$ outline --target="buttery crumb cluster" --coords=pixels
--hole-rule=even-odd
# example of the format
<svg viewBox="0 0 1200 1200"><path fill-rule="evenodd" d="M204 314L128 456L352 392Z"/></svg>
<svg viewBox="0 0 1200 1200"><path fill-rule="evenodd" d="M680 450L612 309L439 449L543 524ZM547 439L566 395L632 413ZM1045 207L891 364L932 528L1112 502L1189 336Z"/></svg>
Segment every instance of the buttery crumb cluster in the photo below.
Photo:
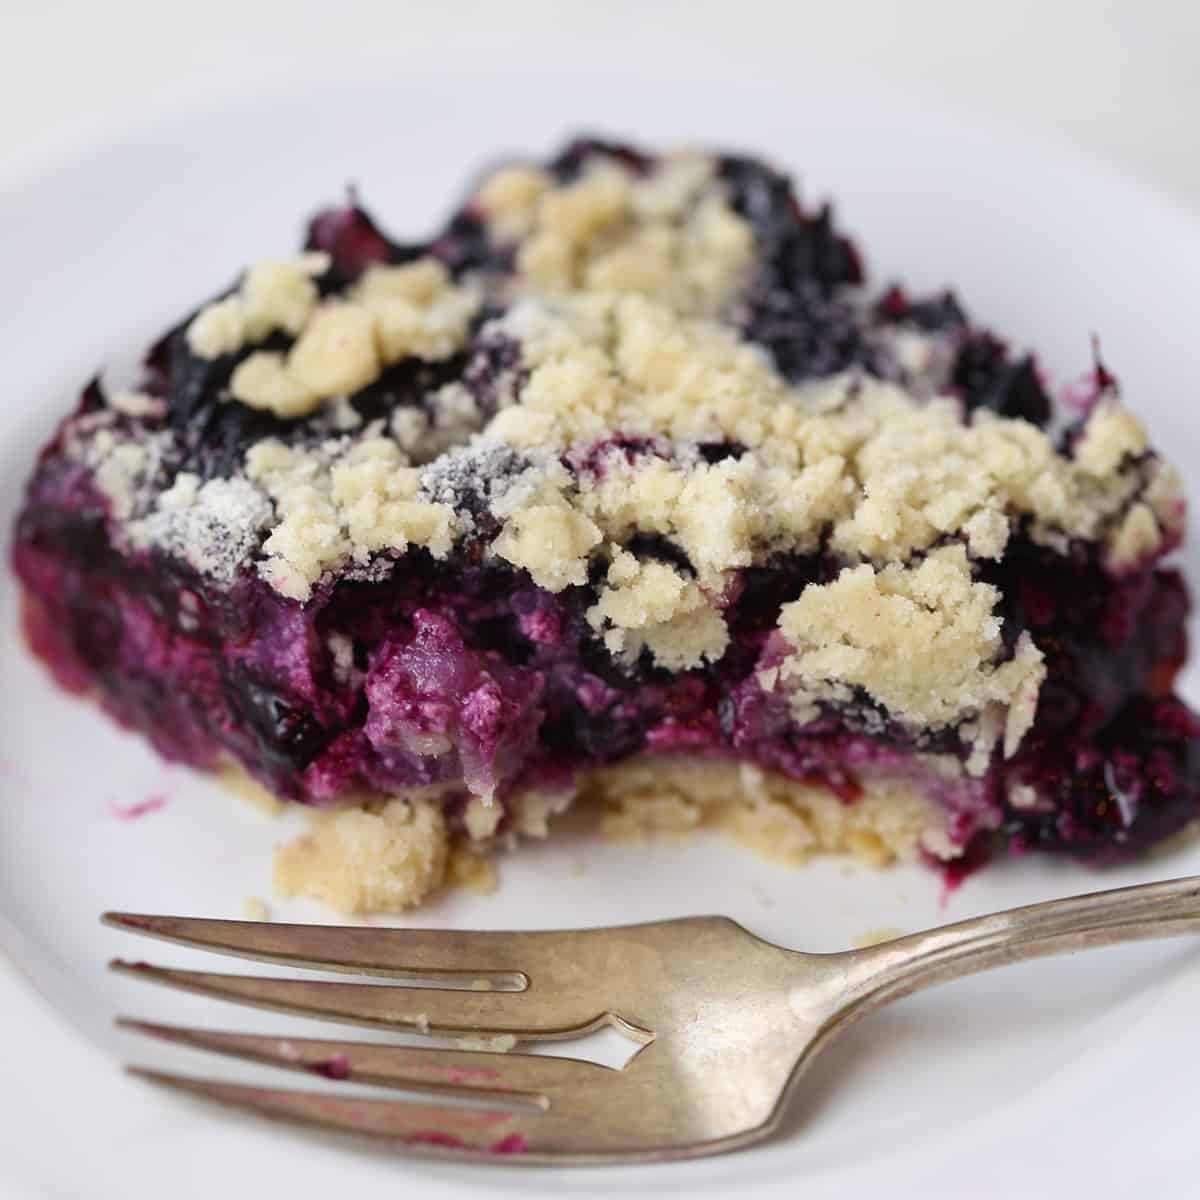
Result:
<svg viewBox="0 0 1200 1200"><path fill-rule="evenodd" d="M472 289L453 287L443 264L428 258L403 266L372 265L346 294L321 301L313 277L329 271L329 255L313 252L291 260L265 260L248 269L237 291L202 310L188 326L187 340L194 353L208 359L234 353L280 330L296 337L287 354L258 349L240 362L230 378L230 399L287 419L308 416L326 401L356 393L378 379L385 367L411 357L435 362L449 357L463 346L480 298Z"/></svg>
<svg viewBox="0 0 1200 1200"><path fill-rule="evenodd" d="M1000 559L1018 525L1034 543L1063 554L1079 539L1103 544L1112 571L1137 564L1178 533L1182 510L1178 478L1148 449L1145 431L1110 389L1064 447L1035 425L854 371L793 385L729 317L755 269L756 238L709 157L684 152L636 167L600 156L566 182L536 167L505 167L482 182L472 206L507 267L452 271L432 253L337 281L323 252L253 265L233 292L198 312L185 331L190 353L208 361L239 355L222 402L268 414L302 433L261 437L226 477L205 480L182 471L164 487L155 439L123 437L117 418L151 410L154 398L125 395L78 442L131 545L161 547L222 580L253 569L283 595L304 604L334 571L385 572L411 546L444 560L463 548L516 566L547 592L593 586L587 621L614 660L630 663L645 655L672 673L719 661L731 639L723 612L743 570L782 554L826 552L845 564L838 576L782 606L776 660L757 677L764 691L785 691L798 721L862 691L912 730L974 723L1012 753L1032 720L1045 665L1034 638L1005 646L996 588L980 580L978 564ZM434 373L416 403L365 418L353 400L414 363ZM467 384L477 352L508 347L485 404ZM933 340L905 330L907 359L934 362ZM637 553L648 537L676 548L672 559Z"/></svg>
<svg viewBox="0 0 1200 1200"><path fill-rule="evenodd" d="M651 757L583 774L577 796L598 818L603 835L612 840L638 840L647 835L684 833L701 828L718 828L765 857L795 866L822 852L848 853L876 868L912 856L916 848L947 855L955 853L944 832L944 813L929 795L904 778L869 779L857 804L847 806L826 788L764 771L751 764ZM442 812L429 800L377 800L368 806L313 814L309 830L276 851L274 887L282 897L310 896L346 913L402 911L449 884L487 895L497 886L494 866L466 845L452 845ZM561 811L568 797L532 791L516 797L516 832L537 838L547 837L546 811Z"/></svg>

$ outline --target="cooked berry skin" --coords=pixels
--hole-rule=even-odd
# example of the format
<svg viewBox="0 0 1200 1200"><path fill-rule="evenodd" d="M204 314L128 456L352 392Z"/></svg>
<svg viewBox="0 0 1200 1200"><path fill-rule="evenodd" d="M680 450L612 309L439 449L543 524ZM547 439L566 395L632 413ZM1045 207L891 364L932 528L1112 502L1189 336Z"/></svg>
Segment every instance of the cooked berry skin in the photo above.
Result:
<svg viewBox="0 0 1200 1200"><path fill-rule="evenodd" d="M955 347L948 383L949 389L961 397L967 412L985 408L1002 416L1025 420L1038 427L1044 427L1052 416L1052 405L1032 356L1011 357L1007 344L988 331L974 328L954 293L947 291L929 298L913 300L898 285L891 285L873 307L874 318L885 326L910 327L925 333L945 336Z"/></svg>

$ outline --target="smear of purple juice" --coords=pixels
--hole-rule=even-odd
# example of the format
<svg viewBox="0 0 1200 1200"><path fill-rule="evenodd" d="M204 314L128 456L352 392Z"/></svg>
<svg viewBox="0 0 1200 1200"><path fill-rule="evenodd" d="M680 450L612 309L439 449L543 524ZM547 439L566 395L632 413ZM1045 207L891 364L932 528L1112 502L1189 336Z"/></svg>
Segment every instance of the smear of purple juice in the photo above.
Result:
<svg viewBox="0 0 1200 1200"><path fill-rule="evenodd" d="M968 844L964 851L958 858L937 862L936 865L942 877L942 889L939 899L939 907L945 910L951 898L961 887L966 880L994 858L993 847L984 839L979 839Z"/></svg>
<svg viewBox="0 0 1200 1200"><path fill-rule="evenodd" d="M344 1054L336 1054L328 1058L305 1065L306 1069L314 1073L333 1080L343 1080L348 1079L351 1073L350 1059Z"/></svg>
<svg viewBox="0 0 1200 1200"><path fill-rule="evenodd" d="M519 1133L513 1133L499 1140L490 1146L490 1152L494 1154L514 1154L525 1153L528 1149L527 1139Z"/></svg>
<svg viewBox="0 0 1200 1200"><path fill-rule="evenodd" d="M160 792L150 795L143 800L125 806L114 800L109 799L107 807L110 815L123 822L133 822L165 808L168 802L168 797Z"/></svg>

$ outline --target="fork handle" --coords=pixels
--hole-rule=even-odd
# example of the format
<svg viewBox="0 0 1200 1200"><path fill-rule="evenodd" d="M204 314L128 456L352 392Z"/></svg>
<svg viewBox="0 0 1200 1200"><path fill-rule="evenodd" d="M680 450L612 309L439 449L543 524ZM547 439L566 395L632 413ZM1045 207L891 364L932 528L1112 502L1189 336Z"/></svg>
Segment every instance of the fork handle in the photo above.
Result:
<svg viewBox="0 0 1200 1200"><path fill-rule="evenodd" d="M984 970L1033 958L1132 941L1200 933L1200 875L1168 881L1110 890L1017 908L925 931L867 948L833 956L844 963L842 1003L859 1016L890 1001L930 986Z"/></svg>

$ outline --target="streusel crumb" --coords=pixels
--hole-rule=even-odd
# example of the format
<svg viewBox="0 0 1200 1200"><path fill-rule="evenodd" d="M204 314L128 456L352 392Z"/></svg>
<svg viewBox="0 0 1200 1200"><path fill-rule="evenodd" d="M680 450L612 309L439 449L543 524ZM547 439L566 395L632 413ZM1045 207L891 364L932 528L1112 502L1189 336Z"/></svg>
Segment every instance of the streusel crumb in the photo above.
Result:
<svg viewBox="0 0 1200 1200"><path fill-rule="evenodd" d="M311 829L277 851L274 869L274 887L281 897L308 896L345 912L358 914L376 911L400 911L417 904L444 882L448 856L448 841L442 811L433 804L392 799L374 811L356 808L313 814Z"/></svg>
<svg viewBox="0 0 1200 1200"><path fill-rule="evenodd" d="M825 787L808 785L748 764L651 757L609 767L586 776L580 785L580 803L597 802L605 811L603 827L609 837L640 837L653 832L684 832L708 826L730 832L739 842L769 858L798 865L821 852L848 853L877 867L914 858L921 851L952 858L956 852L944 837L944 811L910 778L882 776L864 781L864 793L853 805L842 802Z"/></svg>
<svg viewBox="0 0 1200 1200"><path fill-rule="evenodd" d="M241 915L244 920L259 922L269 921L271 917L269 906L259 897L251 896L244 899L241 906Z"/></svg>
<svg viewBox="0 0 1200 1200"><path fill-rule="evenodd" d="M843 803L826 788L803 783L749 764L655 756L582 774L574 800L599 820L603 833L613 839L641 838L652 833L681 833L704 827L722 831L765 858L797 865L820 853L849 854L876 867L914 858L922 852L950 858L959 852L945 839L943 811L911 777L882 775L864 780L864 795L853 804ZM482 851L494 840L485 835L478 846L449 837L439 811L428 800L366 799L364 807L309 814L310 829L275 852L275 889L281 897L308 896L351 914L404 911L443 886L462 886L484 895L496 890L496 865ZM572 804L572 793L531 790L514 798L519 831L526 836L546 837L548 820Z"/></svg>

